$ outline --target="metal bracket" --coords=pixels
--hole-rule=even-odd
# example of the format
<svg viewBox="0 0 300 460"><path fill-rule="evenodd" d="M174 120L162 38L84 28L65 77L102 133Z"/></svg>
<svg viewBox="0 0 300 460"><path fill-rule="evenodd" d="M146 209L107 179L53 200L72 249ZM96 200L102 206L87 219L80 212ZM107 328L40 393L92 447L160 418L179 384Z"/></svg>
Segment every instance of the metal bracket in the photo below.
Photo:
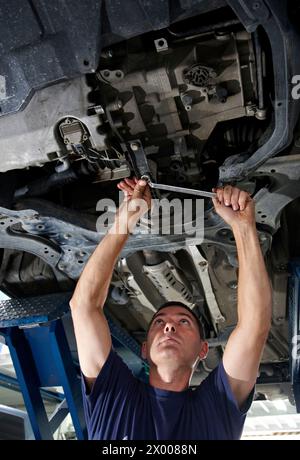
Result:
<svg viewBox="0 0 300 460"><path fill-rule="evenodd" d="M146 156L142 145L140 141L138 140L133 140L130 144L130 148L132 152L130 156L133 164L134 170L135 173L137 177L140 177L144 175L150 175L149 168Z"/></svg>
<svg viewBox="0 0 300 460"><path fill-rule="evenodd" d="M207 260L203 258L196 246L189 246L186 251L190 253L192 258L200 280L202 284L204 293L209 311L210 311L211 317L215 332L217 332L217 324L226 321L220 310L213 292L211 282L209 277L208 268L208 264Z"/></svg>
<svg viewBox="0 0 300 460"><path fill-rule="evenodd" d="M155 48L156 46L156 51L159 53L163 52L168 51L168 43L166 39L164 38L160 38L155 40L154 39Z"/></svg>
<svg viewBox="0 0 300 460"><path fill-rule="evenodd" d="M277 157L268 161L255 172L254 177L268 176L271 183L269 187L260 189L254 197L256 204L256 221L269 227L272 233L276 232L280 225L280 216L282 211L286 205L295 199L300 196L300 155L289 155L291 156Z"/></svg>
<svg viewBox="0 0 300 460"><path fill-rule="evenodd" d="M242 0L227 0L227 2L241 20L248 32L254 32L259 25L263 27L270 41L273 59L274 89L275 93L274 97L275 129L270 137L249 159L242 163L220 167L219 172L220 182L225 183L241 180L247 177L268 159L285 148L291 142L293 130L299 117L300 104L290 96L290 82L293 75L300 74L300 65L297 52L300 46L299 36L290 24L287 18L286 3L279 0L251 0L246 2Z"/></svg>

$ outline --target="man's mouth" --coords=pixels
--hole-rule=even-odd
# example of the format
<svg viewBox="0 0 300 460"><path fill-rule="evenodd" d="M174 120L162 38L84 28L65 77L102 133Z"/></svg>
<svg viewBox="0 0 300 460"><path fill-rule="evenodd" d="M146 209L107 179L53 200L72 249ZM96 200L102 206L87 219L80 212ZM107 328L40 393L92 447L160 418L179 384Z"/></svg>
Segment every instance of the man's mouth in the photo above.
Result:
<svg viewBox="0 0 300 460"><path fill-rule="evenodd" d="M179 344L178 340L172 337L167 337L163 338L163 339L159 341L159 345L165 343L170 343L168 342L173 343L171 342Z"/></svg>

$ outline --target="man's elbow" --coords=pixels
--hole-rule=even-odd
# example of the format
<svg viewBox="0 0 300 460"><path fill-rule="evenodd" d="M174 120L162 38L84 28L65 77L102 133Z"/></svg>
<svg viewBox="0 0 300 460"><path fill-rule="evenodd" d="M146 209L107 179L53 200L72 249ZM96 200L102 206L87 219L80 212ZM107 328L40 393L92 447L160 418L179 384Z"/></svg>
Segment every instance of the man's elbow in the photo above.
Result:
<svg viewBox="0 0 300 460"><path fill-rule="evenodd" d="M77 304L77 299L73 296L75 295L73 295L69 302L70 310L73 311L77 308L78 302Z"/></svg>
<svg viewBox="0 0 300 460"><path fill-rule="evenodd" d="M85 313L91 312L97 310L101 310L103 307L105 302L105 298L95 297L85 295L83 299L80 295L74 293L72 297L69 302L71 313L78 312L80 311L82 313L87 312Z"/></svg>
<svg viewBox="0 0 300 460"><path fill-rule="evenodd" d="M76 295L73 295L69 302L70 309L72 317L75 315L81 314L88 310L87 309L87 308L83 302L80 302L80 301Z"/></svg>
<svg viewBox="0 0 300 460"><path fill-rule="evenodd" d="M82 290L77 286L69 302L69 304L71 311L72 312L80 310L85 310L90 307L89 306L89 304L91 304L88 294L84 296Z"/></svg>

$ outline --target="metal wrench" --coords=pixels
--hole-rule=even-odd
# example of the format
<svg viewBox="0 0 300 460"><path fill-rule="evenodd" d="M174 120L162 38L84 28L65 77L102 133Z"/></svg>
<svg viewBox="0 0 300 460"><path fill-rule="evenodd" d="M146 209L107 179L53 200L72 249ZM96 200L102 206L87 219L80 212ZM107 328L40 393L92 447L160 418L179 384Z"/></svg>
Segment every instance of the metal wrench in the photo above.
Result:
<svg viewBox="0 0 300 460"><path fill-rule="evenodd" d="M204 197L213 198L217 196L216 193L199 190L182 187L168 185L156 183L153 183L148 175L142 175L141 178L142 180L146 180L150 188L157 189L174 192L195 195Z"/></svg>

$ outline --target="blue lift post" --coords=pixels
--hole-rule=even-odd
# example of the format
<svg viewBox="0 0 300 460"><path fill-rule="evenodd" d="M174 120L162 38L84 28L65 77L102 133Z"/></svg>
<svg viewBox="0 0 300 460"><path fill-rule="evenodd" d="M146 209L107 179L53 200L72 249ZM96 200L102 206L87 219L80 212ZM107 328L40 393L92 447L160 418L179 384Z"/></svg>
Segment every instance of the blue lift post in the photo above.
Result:
<svg viewBox="0 0 300 460"><path fill-rule="evenodd" d="M17 382L12 378L14 385L18 384L22 394L34 434L36 439L53 439L53 434L70 411L77 439L86 439L87 435L82 404L79 368L72 356L67 339L62 319L69 311L69 300L72 294L68 293L21 299L11 299L0 302L0 334L3 335L8 346L17 376ZM108 317L114 347L136 376L147 381L147 365L140 355L140 349L137 343L127 332ZM48 390L54 386L63 386L64 395L58 393L56 400L59 404L49 421L42 398L55 398L55 393ZM7 384L7 376L3 375L1 381Z"/></svg>
<svg viewBox="0 0 300 460"><path fill-rule="evenodd" d="M297 259L289 263L290 275L288 286L289 316L290 356L290 372L297 413L300 413L300 259Z"/></svg>
<svg viewBox="0 0 300 460"><path fill-rule="evenodd" d="M54 295L24 299L11 299L0 302L0 332L4 337L10 353L32 428L36 439L41 440L53 439L53 434L70 411L77 439L86 439L87 435L81 398L81 392L80 379L69 348L61 318L69 309L68 302L71 295ZM42 387L63 386L64 398L49 421L45 408L41 391Z"/></svg>

